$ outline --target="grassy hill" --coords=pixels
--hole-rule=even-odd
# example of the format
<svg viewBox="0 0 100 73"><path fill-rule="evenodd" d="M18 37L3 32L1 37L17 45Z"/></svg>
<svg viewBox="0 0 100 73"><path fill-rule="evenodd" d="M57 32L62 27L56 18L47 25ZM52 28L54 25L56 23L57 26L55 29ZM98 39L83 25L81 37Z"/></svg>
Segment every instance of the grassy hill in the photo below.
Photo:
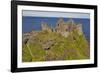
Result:
<svg viewBox="0 0 100 73"><path fill-rule="evenodd" d="M45 31L35 32L35 33L30 35L28 40L27 43L23 44L22 51L22 61L24 62L28 62L43 61L47 61L62 60L76 60L89 59L90 57L90 51L89 44L84 35L85 34L80 35L78 34L78 30L73 30L73 31L69 33L68 37L65 37L60 34L59 34L55 32L51 32Z"/></svg>

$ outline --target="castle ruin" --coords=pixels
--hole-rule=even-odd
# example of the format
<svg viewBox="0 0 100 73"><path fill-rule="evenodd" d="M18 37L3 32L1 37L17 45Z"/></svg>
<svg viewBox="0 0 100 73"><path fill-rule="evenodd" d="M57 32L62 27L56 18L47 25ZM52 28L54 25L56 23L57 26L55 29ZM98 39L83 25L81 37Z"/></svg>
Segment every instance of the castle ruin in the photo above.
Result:
<svg viewBox="0 0 100 73"><path fill-rule="evenodd" d="M82 28L82 24L79 24L75 23L71 18L69 21L65 22L64 21L61 17L56 24L55 28L50 28L47 23L42 22L41 27L42 27L42 31L55 32L59 33L60 34L65 37L67 37L69 33L75 29L78 30L79 35L82 35L82 31L83 33Z"/></svg>

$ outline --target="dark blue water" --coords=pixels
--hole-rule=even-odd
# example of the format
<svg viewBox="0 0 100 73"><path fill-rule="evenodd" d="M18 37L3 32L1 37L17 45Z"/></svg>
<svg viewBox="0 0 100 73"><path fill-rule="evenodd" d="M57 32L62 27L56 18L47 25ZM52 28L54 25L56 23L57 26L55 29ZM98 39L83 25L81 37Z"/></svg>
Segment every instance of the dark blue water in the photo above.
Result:
<svg viewBox="0 0 100 73"><path fill-rule="evenodd" d="M49 26L52 27L50 26L55 27L56 24L59 19L60 18L52 17L35 17L23 16L22 19L22 32L24 33L29 32L33 30L37 30L37 31L41 30L41 22L45 22L48 23ZM84 33L87 40L90 41L90 19L74 18L71 18L72 19L73 19L75 23L81 23L82 25L83 33ZM70 18L63 18L64 21L68 21Z"/></svg>

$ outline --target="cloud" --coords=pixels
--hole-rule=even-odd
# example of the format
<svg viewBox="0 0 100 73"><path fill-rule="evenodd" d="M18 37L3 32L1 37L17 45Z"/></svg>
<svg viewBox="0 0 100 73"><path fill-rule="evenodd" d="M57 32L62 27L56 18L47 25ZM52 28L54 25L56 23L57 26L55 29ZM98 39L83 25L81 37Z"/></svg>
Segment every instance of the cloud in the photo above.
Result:
<svg viewBox="0 0 100 73"><path fill-rule="evenodd" d="M23 10L22 13L23 16L29 16L42 17L59 17L66 18L64 17L71 18L90 18L90 14L88 13L80 13L76 12L78 13L74 12L61 12L47 11L41 11L27 10Z"/></svg>

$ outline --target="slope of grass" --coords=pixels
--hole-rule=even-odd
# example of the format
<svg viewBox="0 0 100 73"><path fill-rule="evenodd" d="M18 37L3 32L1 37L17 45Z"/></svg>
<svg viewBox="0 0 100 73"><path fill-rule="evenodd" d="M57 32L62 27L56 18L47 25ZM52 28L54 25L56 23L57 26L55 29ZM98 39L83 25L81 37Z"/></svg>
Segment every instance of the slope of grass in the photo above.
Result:
<svg viewBox="0 0 100 73"><path fill-rule="evenodd" d="M59 60L74 60L89 59L90 54L89 51L90 51L88 43L84 36L85 35L79 35L77 31L77 30L72 31L74 32L70 32L69 36L66 38L59 34L54 32L52 32L42 31L37 33L39 34L34 37L32 37L37 39L35 43L31 43L29 42L25 45L23 46L22 55L23 53L22 57L22 61L25 62L40 61L44 61ZM29 49L31 50L32 56L30 53ZM47 50L45 50L45 48L50 48ZM46 46L44 49L43 45ZM29 47L29 48L27 46L26 45L30 46ZM49 43L50 41L51 43L51 44Z"/></svg>

